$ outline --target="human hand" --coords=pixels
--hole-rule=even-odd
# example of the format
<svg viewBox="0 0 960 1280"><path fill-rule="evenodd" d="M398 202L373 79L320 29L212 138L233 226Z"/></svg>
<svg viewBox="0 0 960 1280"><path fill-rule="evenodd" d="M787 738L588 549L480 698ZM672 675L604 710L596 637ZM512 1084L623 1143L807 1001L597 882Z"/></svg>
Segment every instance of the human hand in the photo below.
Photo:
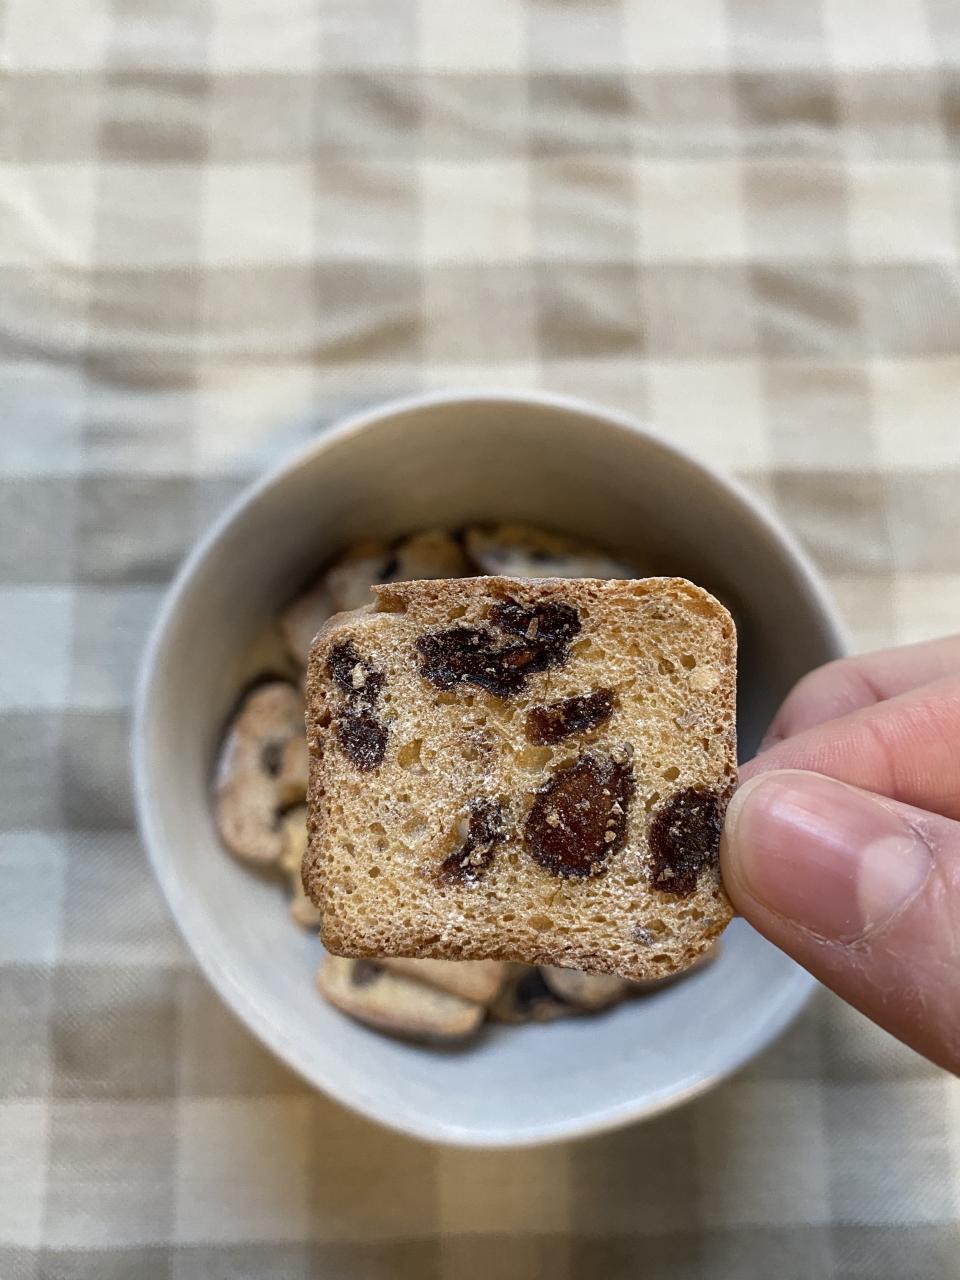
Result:
<svg viewBox="0 0 960 1280"><path fill-rule="evenodd" d="M740 771L741 786L729 806L721 848L723 878L735 908L760 931L850 1003L933 1061L960 1074L960 636L831 663L802 679L783 704L757 757Z"/></svg>

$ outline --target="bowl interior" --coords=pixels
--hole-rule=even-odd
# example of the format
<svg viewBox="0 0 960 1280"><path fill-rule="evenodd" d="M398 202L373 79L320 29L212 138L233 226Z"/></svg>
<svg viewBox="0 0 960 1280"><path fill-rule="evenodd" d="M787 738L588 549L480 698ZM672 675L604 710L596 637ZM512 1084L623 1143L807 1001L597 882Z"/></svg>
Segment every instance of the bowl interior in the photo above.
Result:
<svg viewBox="0 0 960 1280"><path fill-rule="evenodd" d="M222 729L239 689L270 657L257 647L277 610L330 558L358 537L510 517L584 535L659 572L683 574L718 592L736 612L741 639L740 754L750 755L779 701L799 675L836 655L841 643L828 609L802 560L737 491L654 439L578 406L485 397L408 405L338 431L259 488L221 523L185 567L163 613L145 669L135 736L137 785L142 825L154 866L185 937L220 994L270 1047L315 1084L377 1119L428 1138L491 1145L541 1141L593 1130L653 1112L694 1093L750 1056L792 1016L810 988L809 977L738 920L727 932L720 962L683 982L599 1018L488 1032L480 1045L458 1052L432 1051L390 1041L345 1019L318 999L311 977L322 953L319 942L289 923L280 891L224 854L211 820L208 785Z"/></svg>

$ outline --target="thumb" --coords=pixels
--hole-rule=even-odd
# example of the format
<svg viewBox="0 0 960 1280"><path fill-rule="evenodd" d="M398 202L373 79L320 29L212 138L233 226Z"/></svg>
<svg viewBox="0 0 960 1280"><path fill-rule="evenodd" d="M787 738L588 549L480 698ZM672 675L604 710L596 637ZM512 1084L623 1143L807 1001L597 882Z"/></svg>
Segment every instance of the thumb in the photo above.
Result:
<svg viewBox="0 0 960 1280"><path fill-rule="evenodd" d="M781 769L756 775L737 792L728 809L721 851L724 883L738 911L766 936L854 1006L925 1055L958 1073L960 1066L960 824L815 773Z"/></svg>

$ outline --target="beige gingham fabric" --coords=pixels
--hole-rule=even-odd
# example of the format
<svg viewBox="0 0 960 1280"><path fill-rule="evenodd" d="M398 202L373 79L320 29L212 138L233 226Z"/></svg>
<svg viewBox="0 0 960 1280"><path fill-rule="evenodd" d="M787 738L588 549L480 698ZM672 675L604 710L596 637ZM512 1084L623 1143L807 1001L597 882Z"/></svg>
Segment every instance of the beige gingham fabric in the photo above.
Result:
<svg viewBox="0 0 960 1280"><path fill-rule="evenodd" d="M3 1280L219 1280L652 1276L957 1280L960 1270L960 1086L824 995L773 1049L717 1091L671 1115L610 1137L521 1154L442 1151L384 1132L309 1091L234 1023L199 976L160 902L133 828L126 736L135 667L160 595L188 544L251 476L350 408L396 394L468 384L567 391L650 418L687 447L743 478L784 516L820 563L862 648L960 630L960 13L955 0L2 0L0 14L0 1270Z"/></svg>

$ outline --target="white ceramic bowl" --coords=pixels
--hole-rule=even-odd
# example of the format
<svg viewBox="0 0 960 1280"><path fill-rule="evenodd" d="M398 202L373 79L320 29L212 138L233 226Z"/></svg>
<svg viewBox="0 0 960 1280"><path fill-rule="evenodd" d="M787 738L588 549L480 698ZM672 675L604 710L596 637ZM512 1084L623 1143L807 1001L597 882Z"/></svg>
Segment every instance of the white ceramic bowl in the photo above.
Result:
<svg viewBox="0 0 960 1280"><path fill-rule="evenodd" d="M650 1116L699 1093L744 1063L784 1028L806 999L813 980L739 920L727 931L718 963L661 992L601 1016L518 1028L490 1028L478 1044L460 1052L430 1050L386 1039L324 1005L312 982L322 950L317 939L291 925L279 890L226 855L218 840L209 806L209 780L224 722L241 686L255 671L250 647L282 604L331 557L358 537L512 517L579 534L715 589L732 604L741 626L740 757L749 756L779 700L801 674L843 651L843 638L828 599L798 546L744 491L626 419L563 398L481 393L434 396L373 409L321 435L304 452L246 492L191 553L166 598L144 661L134 732L135 783L142 831L153 866L179 927L206 976L233 1011L269 1048L316 1087L381 1123L424 1138L465 1145L517 1146L593 1133Z"/></svg>

